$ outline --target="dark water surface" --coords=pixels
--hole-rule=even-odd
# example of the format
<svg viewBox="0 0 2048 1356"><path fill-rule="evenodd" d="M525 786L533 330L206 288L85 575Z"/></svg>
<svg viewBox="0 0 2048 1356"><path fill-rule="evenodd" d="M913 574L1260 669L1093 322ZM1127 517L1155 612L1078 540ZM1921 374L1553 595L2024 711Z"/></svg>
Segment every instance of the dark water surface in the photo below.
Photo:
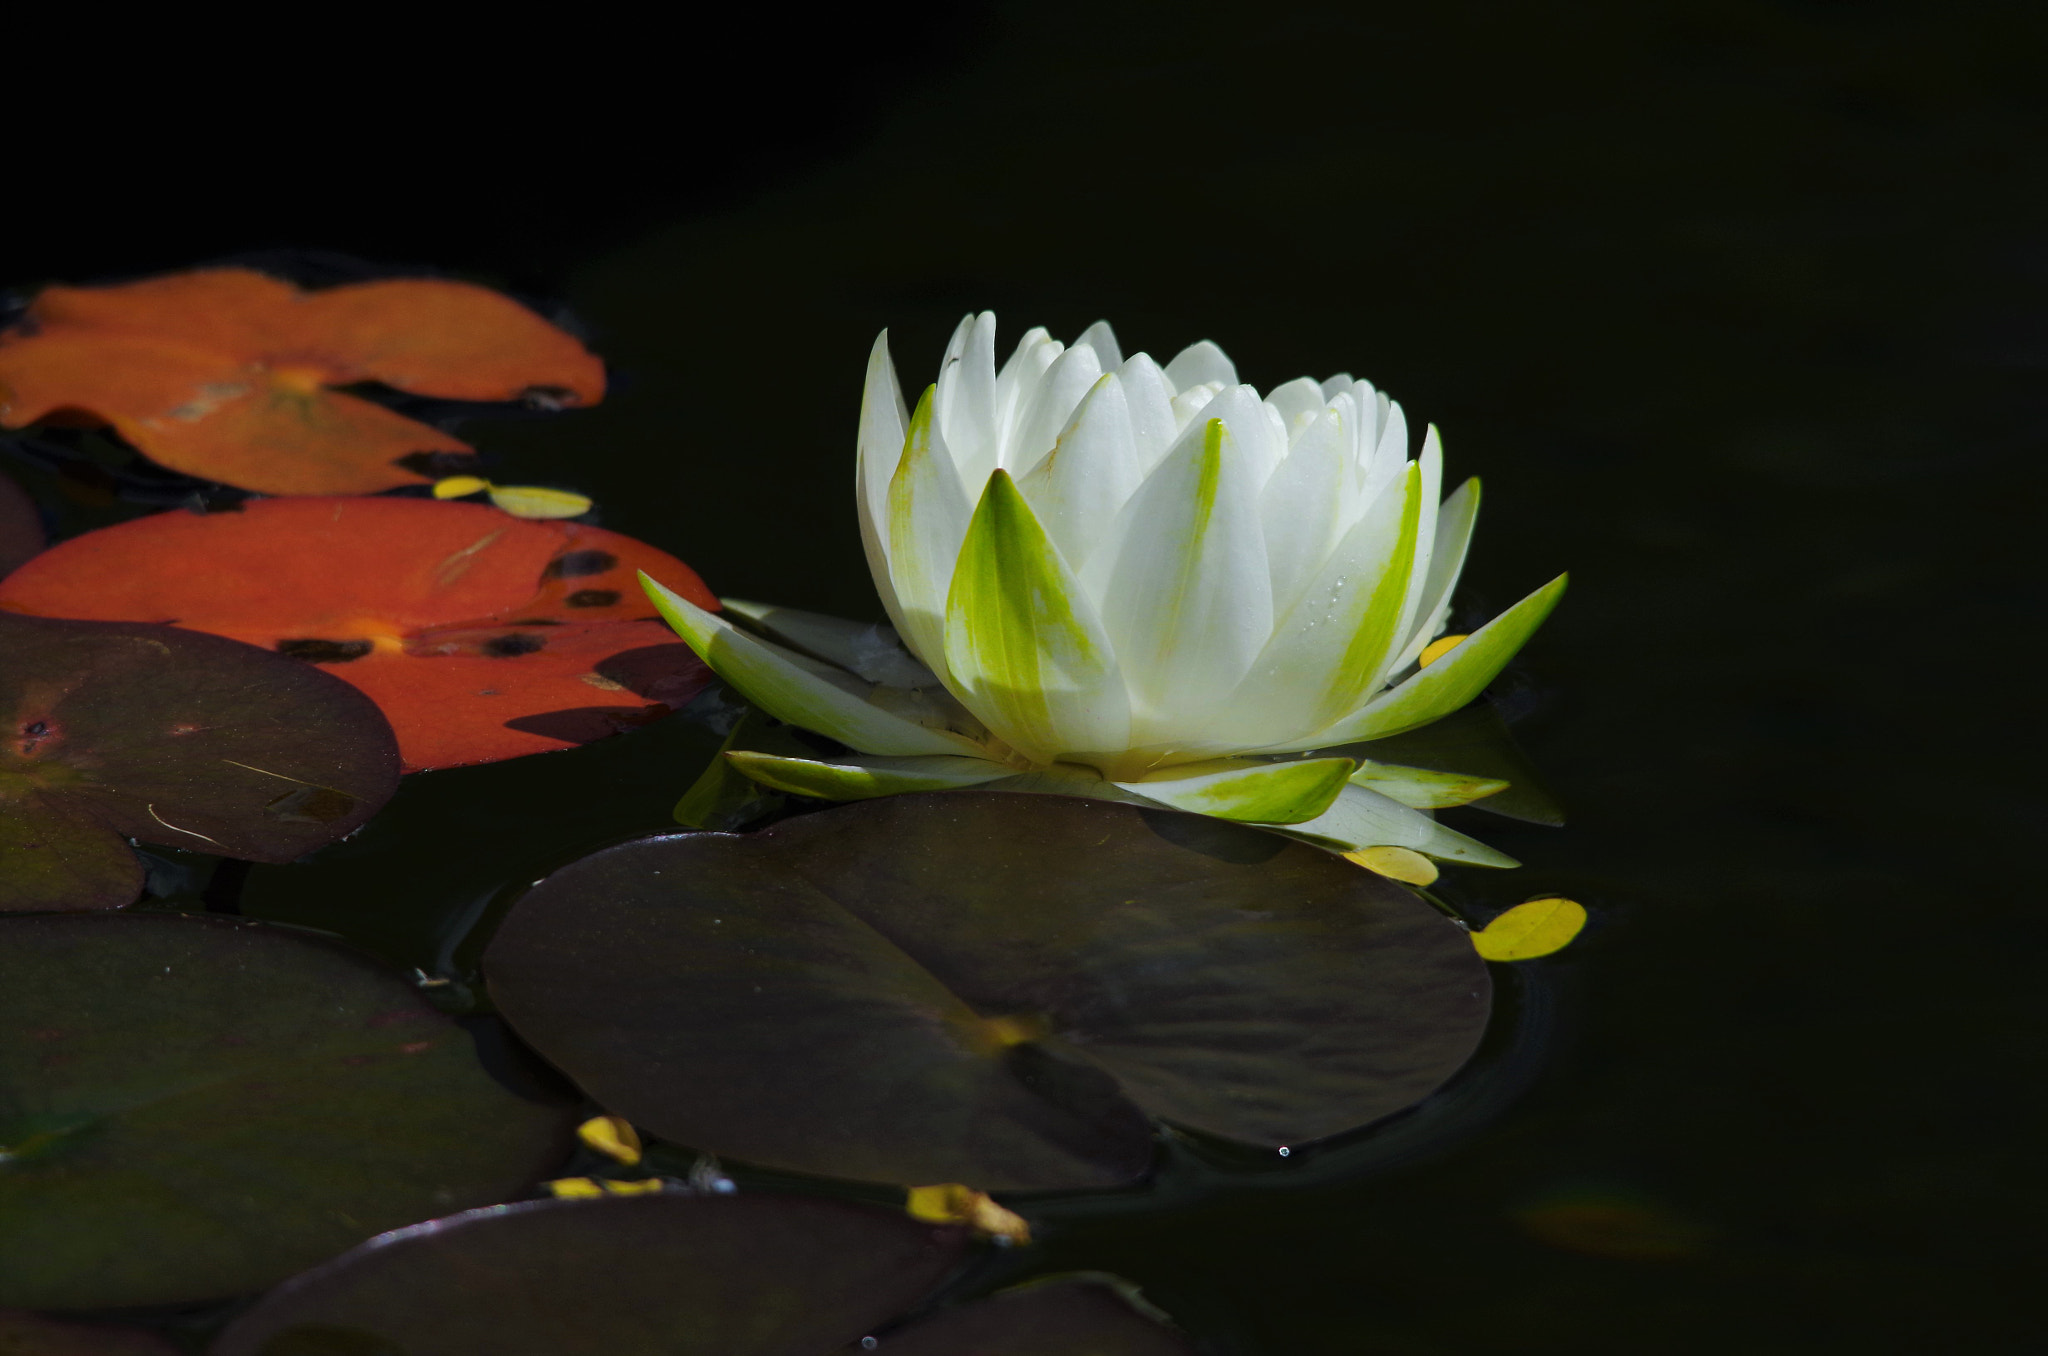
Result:
<svg viewBox="0 0 2048 1356"><path fill-rule="evenodd" d="M970 307L1068 338L1100 316L1155 356L1213 337L1262 389L1301 373L1357 372L1442 429L1451 475L1483 474L1488 497L1462 599L1476 620L1568 567L1573 591L1495 697L1573 812L1565 831L1476 821L1524 870L1456 875L1450 890L1483 912L1550 890L1585 901L1596 923L1569 951L1515 972L1487 1056L1440 1104L1370 1140L1267 1163L1190 1147L1150 1191L1046 1205L1043 1241L1017 1268L1114 1270L1226 1353L2002 1352L2022 1349L2040 1249L2039 892L2019 856L2043 832L2033 655L2045 599L2032 559L2048 434L2048 25L2037 5L1633 4L1012 5L904 36L906 60L862 66L826 100L690 109L636 128L644 179L599 190L592 220L555 210L465 231L475 207L409 227L361 212L181 226L189 258L294 243L427 263L566 297L618 374L604 406L553 421L469 426L503 481L570 484L598 498L601 522L681 554L721 593L853 616L876 616L849 496L865 350L885 324L907 384L929 381L949 327ZM661 826L715 740L675 720L608 745L414 779L371 831L307 864L252 873L249 911L315 923L371 909L392 956L431 969L460 921L506 885L598 843Z"/></svg>

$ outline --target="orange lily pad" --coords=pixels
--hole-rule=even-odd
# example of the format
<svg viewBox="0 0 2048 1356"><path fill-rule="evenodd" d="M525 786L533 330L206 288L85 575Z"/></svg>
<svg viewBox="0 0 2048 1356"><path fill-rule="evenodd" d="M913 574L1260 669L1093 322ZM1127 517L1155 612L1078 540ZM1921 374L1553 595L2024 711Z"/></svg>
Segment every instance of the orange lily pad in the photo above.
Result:
<svg viewBox="0 0 2048 1356"><path fill-rule="evenodd" d="M0 425L17 428L49 417L87 414L107 424L152 459L175 470L266 494L364 494L432 479L404 463L417 454L471 453L462 440L333 387L371 381L414 394L479 402L536 397L554 405L596 403L604 392L603 364L574 338L506 296L471 284L431 279L378 280L310 292L250 269L199 270L108 287L48 287L38 295L19 324L0 337Z"/></svg>
<svg viewBox="0 0 2048 1356"><path fill-rule="evenodd" d="M176 510L90 532L45 551L0 582L0 609L48 617L157 622L228 636L316 664L371 695L395 727L406 771L479 763L565 748L642 724L687 701L709 681L709 672L653 613L635 579L641 569L710 610L719 604L693 571L671 555L621 534L569 521L517 519L485 505L403 498L305 498L253 501L241 510L203 515Z"/></svg>

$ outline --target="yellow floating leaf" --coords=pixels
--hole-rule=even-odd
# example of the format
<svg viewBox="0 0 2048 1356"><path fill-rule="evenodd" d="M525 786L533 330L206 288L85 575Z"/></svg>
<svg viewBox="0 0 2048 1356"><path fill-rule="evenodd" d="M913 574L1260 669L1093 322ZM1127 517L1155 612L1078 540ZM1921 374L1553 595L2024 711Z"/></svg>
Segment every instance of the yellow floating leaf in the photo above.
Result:
<svg viewBox="0 0 2048 1356"><path fill-rule="evenodd" d="M585 496L566 491L532 486L504 486L490 485L489 492L490 501L502 511L516 517L531 519L548 519L574 517L589 512L593 501Z"/></svg>
<svg viewBox="0 0 2048 1356"><path fill-rule="evenodd" d="M981 1235L1020 1244L1030 1242L1029 1225L1021 1217L995 1203L988 1195L957 1182L908 1188L906 1210L913 1218L936 1223L964 1223Z"/></svg>
<svg viewBox="0 0 2048 1356"><path fill-rule="evenodd" d="M639 1164L642 1156L642 1144L634 1128L624 1119L613 1116L599 1116L586 1121L578 1127L577 1136L586 1146L627 1166Z"/></svg>
<svg viewBox="0 0 2048 1356"><path fill-rule="evenodd" d="M1471 936L1474 946L1482 958L1493 961L1518 961L1536 958L1559 951L1576 937L1587 921L1587 913L1583 906L1570 899L1552 896L1531 900L1508 910Z"/></svg>
<svg viewBox="0 0 2048 1356"><path fill-rule="evenodd" d="M432 489L433 496L437 499L460 498L490 489L490 483L479 477L468 475L457 475L443 478L435 482Z"/></svg>
<svg viewBox="0 0 2048 1356"><path fill-rule="evenodd" d="M556 1198L598 1198L606 1194L604 1188L592 1178L580 1177L548 1181L543 1184Z"/></svg>
<svg viewBox="0 0 2048 1356"><path fill-rule="evenodd" d="M620 1180L604 1179L599 1183L606 1195L625 1196L660 1193L667 1185L660 1177L635 1180Z"/></svg>
<svg viewBox="0 0 2048 1356"><path fill-rule="evenodd" d="M1465 634L1447 634L1433 641L1424 648L1419 657L1419 666L1426 667L1446 654L1467 638Z"/></svg>
<svg viewBox="0 0 2048 1356"><path fill-rule="evenodd" d="M1438 880L1438 868L1430 859L1410 849L1396 846L1373 846L1342 854L1349 860L1380 875L1412 885L1426 886Z"/></svg>

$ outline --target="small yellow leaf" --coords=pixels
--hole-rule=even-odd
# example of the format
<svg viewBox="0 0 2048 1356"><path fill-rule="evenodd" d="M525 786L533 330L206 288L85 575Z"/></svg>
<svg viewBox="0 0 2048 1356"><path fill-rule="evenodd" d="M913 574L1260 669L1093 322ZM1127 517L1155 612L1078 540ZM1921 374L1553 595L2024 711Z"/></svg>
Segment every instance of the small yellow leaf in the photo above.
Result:
<svg viewBox="0 0 2048 1356"><path fill-rule="evenodd" d="M906 1210L913 1218L934 1223L964 1223L981 1235L1021 1244L1030 1242L1029 1225L1021 1217L997 1204L986 1194L956 1182L908 1188Z"/></svg>
<svg viewBox="0 0 2048 1356"><path fill-rule="evenodd" d="M551 1180L543 1184L556 1198L597 1198L606 1194L604 1188L590 1177Z"/></svg>
<svg viewBox="0 0 2048 1356"><path fill-rule="evenodd" d="M665 1189L666 1183L659 1177L635 1180L621 1180L603 1179L600 1184L607 1195L625 1196L658 1193Z"/></svg>
<svg viewBox="0 0 2048 1356"><path fill-rule="evenodd" d="M502 511L516 517L531 519L548 519L574 517L589 512L593 501L585 496L566 491L530 486L493 486L489 487L491 502Z"/></svg>
<svg viewBox="0 0 2048 1356"><path fill-rule="evenodd" d="M1373 846L1342 854L1349 860L1380 875L1412 885L1426 886L1438 880L1438 867L1426 857L1410 849L1396 846Z"/></svg>
<svg viewBox="0 0 2048 1356"><path fill-rule="evenodd" d="M579 1125L577 1132L579 1139L590 1148L628 1166L638 1164L642 1156L642 1144L633 1127L623 1119L615 1116L598 1116Z"/></svg>
<svg viewBox="0 0 2048 1356"><path fill-rule="evenodd" d="M1463 634L1447 634L1433 641L1424 648L1419 657L1419 667L1425 667L1438 660L1468 637Z"/></svg>
<svg viewBox="0 0 2048 1356"><path fill-rule="evenodd" d="M467 475L445 477L435 482L432 488L433 496L438 499L460 498L490 489L490 483L479 477Z"/></svg>
<svg viewBox="0 0 2048 1356"><path fill-rule="evenodd" d="M1495 961L1516 961L1536 958L1559 951L1576 937L1587 921L1586 909L1573 900L1554 896L1535 899L1513 907L1472 935L1473 945L1484 959Z"/></svg>

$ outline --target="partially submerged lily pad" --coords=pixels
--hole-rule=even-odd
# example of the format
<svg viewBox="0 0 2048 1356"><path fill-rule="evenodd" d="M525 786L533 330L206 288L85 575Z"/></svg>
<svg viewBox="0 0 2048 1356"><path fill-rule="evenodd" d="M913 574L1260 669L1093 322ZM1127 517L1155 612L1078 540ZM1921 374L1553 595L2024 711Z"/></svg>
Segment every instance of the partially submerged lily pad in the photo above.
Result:
<svg viewBox="0 0 2048 1356"><path fill-rule="evenodd" d="M438 279L383 279L309 292L252 270L224 268L169 275L113 286L44 288L20 324L0 337L0 425L17 428L54 414L95 416L164 467L270 494L352 494L429 481L412 463L421 458L472 455L462 440L335 387L373 381L409 393L477 401L507 401L527 396L553 407L599 401L605 388L602 363L571 336L504 295L474 285Z"/></svg>
<svg viewBox="0 0 2048 1356"><path fill-rule="evenodd" d="M716 603L691 569L665 552L619 534L573 522L520 520L480 504L392 498L295 498L258 501L229 514L164 513L92 532L63 543L0 582L0 608L36 615L159 622L236 638L324 668L373 696L396 728L407 771L485 762L572 746L632 728L688 701L709 679L708 671L654 614L635 578L644 569L709 607Z"/></svg>
<svg viewBox="0 0 2048 1356"><path fill-rule="evenodd" d="M695 1197L669 1194L531 1203L458 1216L390 1234L276 1289L224 1332L212 1356L547 1356L590 1351L612 1356L827 1356L870 1349L929 1356L1188 1356L1189 1346L1125 1295L1113 1278L1071 1278L1030 1286L887 1328L960 1266L970 1249L966 1231L860 1205L787 1196Z"/></svg>
<svg viewBox="0 0 2048 1356"><path fill-rule="evenodd" d="M569 1108L531 1102L503 1088L479 1063L467 1031L431 1008L409 984L341 946L266 925L189 914L58 914L0 918L0 1305L62 1309L181 1303L258 1290L391 1227L517 1194L561 1156L574 1118Z"/></svg>
<svg viewBox="0 0 2048 1356"><path fill-rule="evenodd" d="M110 1324L69 1322L22 1311L0 1311L0 1356L179 1356L178 1349L156 1334L136 1328Z"/></svg>
<svg viewBox="0 0 2048 1356"><path fill-rule="evenodd" d="M958 1266L969 1246L964 1228L918 1223L903 1215L845 1203L787 1197L694 1197L669 1195L530 1203L464 1215L389 1234L275 1290L221 1335L212 1356L269 1356L324 1332L335 1351L400 1349L409 1356L553 1356L583 1351L625 1356L827 1356L908 1309ZM360 1348L339 1344L352 1335Z"/></svg>
<svg viewBox="0 0 2048 1356"><path fill-rule="evenodd" d="M126 840L132 838L260 861L286 862L355 831L390 797L398 780L398 757L390 727L371 700L336 678L237 642L172 627L50 620L0 612L0 910L105 908L126 905L139 893L145 873Z"/></svg>
<svg viewBox="0 0 2048 1356"><path fill-rule="evenodd" d="M1101 1187L1142 1177L1152 1153L1147 1114L1232 1139L1276 1147L1334 1135L1412 1106L1449 1078L1473 1051L1488 1014L1490 983L1464 932L1404 889L1317 848L1210 819L1065 797L963 792L889 797L807 815L753 835L685 834L643 839L595 854L551 875L516 904L484 957L492 997L521 1034L609 1110L670 1141L779 1168L908 1184L953 1180L984 1189Z"/></svg>

